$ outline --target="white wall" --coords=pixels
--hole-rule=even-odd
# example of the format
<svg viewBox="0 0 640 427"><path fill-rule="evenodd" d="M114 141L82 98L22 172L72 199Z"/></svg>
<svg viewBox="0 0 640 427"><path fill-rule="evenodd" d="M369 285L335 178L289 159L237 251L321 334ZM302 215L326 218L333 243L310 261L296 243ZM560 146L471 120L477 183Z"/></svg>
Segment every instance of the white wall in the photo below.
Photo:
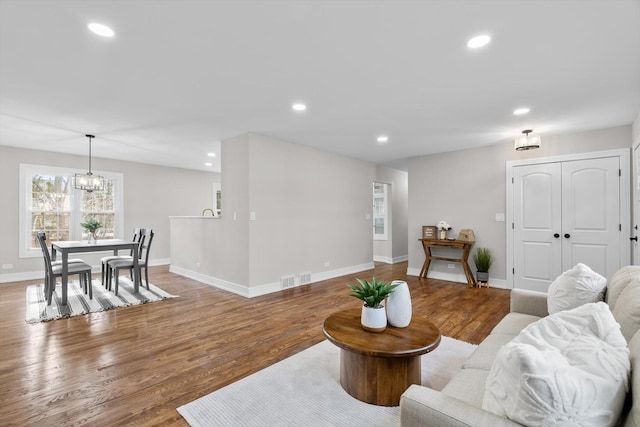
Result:
<svg viewBox="0 0 640 427"><path fill-rule="evenodd" d="M175 257L183 265L171 265L173 271L249 297L280 290L282 276L294 276L298 284L300 273L311 273L311 282L373 268L371 220L365 216L371 213L371 186L375 173L375 166L369 163L278 140L257 134L248 133L222 141L222 218L203 225L203 232L222 243L217 248L204 241L199 241L197 248L186 246L185 251L207 251L208 255L197 268L192 256ZM172 220L172 227L182 229L191 228L197 221ZM181 244L188 245L189 239Z"/></svg>
<svg viewBox="0 0 640 427"><path fill-rule="evenodd" d="M388 235L389 239L386 241L374 240L374 259L383 259L387 262L392 263L406 261L408 256L408 228L407 224L408 214L408 172L397 170L382 166L376 166L376 181L389 184L389 220L391 224Z"/></svg>
<svg viewBox="0 0 640 427"><path fill-rule="evenodd" d="M373 259L371 221L366 218L366 214L371 214L371 185L375 170L372 164L255 134L250 134L249 176L249 211L255 213L256 221L249 221L250 237L250 286L258 285L279 280L284 275L311 272L315 274L363 265L370 265Z"/></svg>
<svg viewBox="0 0 640 427"><path fill-rule="evenodd" d="M463 228L473 228L476 238L476 246L490 247L497 259L491 270L491 277L500 280L506 280L506 223L495 221L495 213L506 213L505 161L624 148L629 148L632 142L631 125L613 128L567 135L543 135L541 149L524 152L515 152L512 140L488 147L417 157L409 159L409 260L408 273L417 275L424 261L424 252L419 241L422 225L434 225L441 220L445 220L451 224L455 235ZM465 279L461 269L457 263L454 271L448 268L445 262L434 262L430 268L429 276L457 278Z"/></svg>
<svg viewBox="0 0 640 427"><path fill-rule="evenodd" d="M92 169L98 171L106 171L122 173L124 177L124 222L125 238L133 228L142 226L154 229L155 235L150 256L154 263L168 263L170 254L169 247L169 215L200 215L202 209L212 206L212 183L220 180L220 174L99 158L92 158ZM38 164L70 168L86 171L87 157L4 146L0 146L0 197L2 201L0 208L0 264L12 264L14 268L0 270L0 282L39 277L42 267L42 258L19 258L19 167L21 163ZM100 255L91 254L83 255L84 259L98 267Z"/></svg>

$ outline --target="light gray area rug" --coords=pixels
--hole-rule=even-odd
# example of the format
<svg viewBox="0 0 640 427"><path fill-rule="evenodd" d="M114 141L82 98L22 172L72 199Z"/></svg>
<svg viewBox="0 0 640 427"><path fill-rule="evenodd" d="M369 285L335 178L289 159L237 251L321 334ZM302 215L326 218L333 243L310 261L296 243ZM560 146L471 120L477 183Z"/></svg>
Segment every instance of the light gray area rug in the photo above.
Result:
<svg viewBox="0 0 640 427"><path fill-rule="evenodd" d="M147 303L177 297L162 290L150 283L148 291L145 285L139 286L139 293L134 293L132 280L122 275L119 280L118 297L111 291L106 290L97 279L93 279L93 299L89 299L89 295L85 295L77 280L68 282L68 305L60 306L62 293L61 284L57 284L52 300L52 304L48 307L44 292L44 284L31 285L26 288L26 313L25 318L28 323L36 323L85 314L92 312L98 312L116 308Z"/></svg>
<svg viewBox="0 0 640 427"><path fill-rule="evenodd" d="M358 401L343 390L339 380L340 350L327 340L252 375L178 408L179 412L192 427L234 426L248 427L253 426L338 426L342 427L371 426L400 426L400 407L381 407ZM440 391L448 382L450 378L477 346L443 336L440 346L432 352L422 356L422 384Z"/></svg>

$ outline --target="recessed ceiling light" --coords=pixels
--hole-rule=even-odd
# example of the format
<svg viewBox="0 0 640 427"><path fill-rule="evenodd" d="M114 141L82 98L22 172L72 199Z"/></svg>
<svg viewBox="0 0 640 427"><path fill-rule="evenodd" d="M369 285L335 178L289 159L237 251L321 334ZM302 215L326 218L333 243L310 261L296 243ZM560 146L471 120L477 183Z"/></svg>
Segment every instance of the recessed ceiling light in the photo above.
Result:
<svg viewBox="0 0 640 427"><path fill-rule="evenodd" d="M515 110L513 112L514 115L522 115L526 114L530 112L530 109L526 107L522 107Z"/></svg>
<svg viewBox="0 0 640 427"><path fill-rule="evenodd" d="M306 106L305 104L300 103L296 103L292 105L292 109L295 111L302 112L300 111L305 111L307 107Z"/></svg>
<svg viewBox="0 0 640 427"><path fill-rule="evenodd" d="M382 136L378 136L377 139L378 142L383 143L388 141L388 136L384 135L380 135Z"/></svg>
<svg viewBox="0 0 640 427"><path fill-rule="evenodd" d="M116 34L115 33L111 28L103 24L93 22L88 24L88 26L89 30L96 34L101 36L104 37L112 37Z"/></svg>
<svg viewBox="0 0 640 427"><path fill-rule="evenodd" d="M215 157L216 155L216 153L210 152L206 154L210 157Z"/></svg>
<svg viewBox="0 0 640 427"><path fill-rule="evenodd" d="M482 47L486 45L490 42L491 38L489 35L483 34L484 35L479 35L472 38L467 42L467 47L474 49Z"/></svg>
<svg viewBox="0 0 640 427"><path fill-rule="evenodd" d="M212 166L212 163L208 162L207 163L206 161L205 166Z"/></svg>

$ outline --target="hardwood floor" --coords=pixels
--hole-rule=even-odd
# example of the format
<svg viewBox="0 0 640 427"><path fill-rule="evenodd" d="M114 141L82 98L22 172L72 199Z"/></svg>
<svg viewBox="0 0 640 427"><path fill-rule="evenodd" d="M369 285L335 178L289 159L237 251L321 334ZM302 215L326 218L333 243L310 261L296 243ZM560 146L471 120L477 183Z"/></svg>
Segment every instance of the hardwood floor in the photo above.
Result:
<svg viewBox="0 0 640 427"><path fill-rule="evenodd" d="M322 323L329 314L342 308L359 308L359 301L350 296L346 283L355 283L355 277L408 281L414 311L427 314L444 335L478 344L509 310L509 290L469 288L464 284L406 276L406 262L393 265L379 264L372 270L250 299L235 295L168 272L167 266L150 268L150 282L180 298L32 325L25 322L25 287L35 281L0 284L0 426L40 426L187 425L177 412L177 407L251 374L323 340Z"/></svg>

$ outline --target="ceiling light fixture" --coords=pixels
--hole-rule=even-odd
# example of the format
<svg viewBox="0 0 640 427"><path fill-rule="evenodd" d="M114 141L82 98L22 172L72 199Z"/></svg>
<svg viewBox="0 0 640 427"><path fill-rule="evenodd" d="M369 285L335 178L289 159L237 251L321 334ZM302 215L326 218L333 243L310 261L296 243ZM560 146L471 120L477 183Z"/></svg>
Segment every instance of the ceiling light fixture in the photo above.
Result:
<svg viewBox="0 0 640 427"><path fill-rule="evenodd" d="M301 112L306 110L306 105L301 103L296 103L292 105L292 109L295 111Z"/></svg>
<svg viewBox="0 0 640 427"><path fill-rule="evenodd" d="M205 165L206 166L210 167L211 165L212 167L212 163L208 162L206 162Z"/></svg>
<svg viewBox="0 0 640 427"><path fill-rule="evenodd" d="M513 112L514 115L522 115L526 114L530 112L530 109L526 107L522 107L515 110Z"/></svg>
<svg viewBox="0 0 640 427"><path fill-rule="evenodd" d="M112 37L116 34L115 33L111 28L105 25L98 23L92 22L87 25L90 31L94 32L93 33L103 37Z"/></svg>
<svg viewBox="0 0 640 427"><path fill-rule="evenodd" d="M534 131L530 130L522 130L523 136L520 136L515 139L515 151L523 151L540 148L541 144L541 139L539 135L529 135Z"/></svg>
<svg viewBox="0 0 640 427"><path fill-rule="evenodd" d="M74 188L76 189L83 190L89 193L96 191L103 191L105 186L105 178L99 175L94 175L91 171L91 144L92 140L96 136L87 134L86 137L89 138L89 168L88 173L84 174L80 174L76 173L74 176Z"/></svg>
<svg viewBox="0 0 640 427"><path fill-rule="evenodd" d="M215 157L216 155L216 153L212 152L210 152L206 154L210 157Z"/></svg>
<svg viewBox="0 0 640 427"><path fill-rule="evenodd" d="M483 35L479 35L472 38L467 42L467 47L473 49L479 48L484 46L488 44L492 38L488 35L484 34Z"/></svg>
<svg viewBox="0 0 640 427"><path fill-rule="evenodd" d="M377 141L381 143L384 143L388 141L388 136L384 135L382 135L377 137Z"/></svg>

